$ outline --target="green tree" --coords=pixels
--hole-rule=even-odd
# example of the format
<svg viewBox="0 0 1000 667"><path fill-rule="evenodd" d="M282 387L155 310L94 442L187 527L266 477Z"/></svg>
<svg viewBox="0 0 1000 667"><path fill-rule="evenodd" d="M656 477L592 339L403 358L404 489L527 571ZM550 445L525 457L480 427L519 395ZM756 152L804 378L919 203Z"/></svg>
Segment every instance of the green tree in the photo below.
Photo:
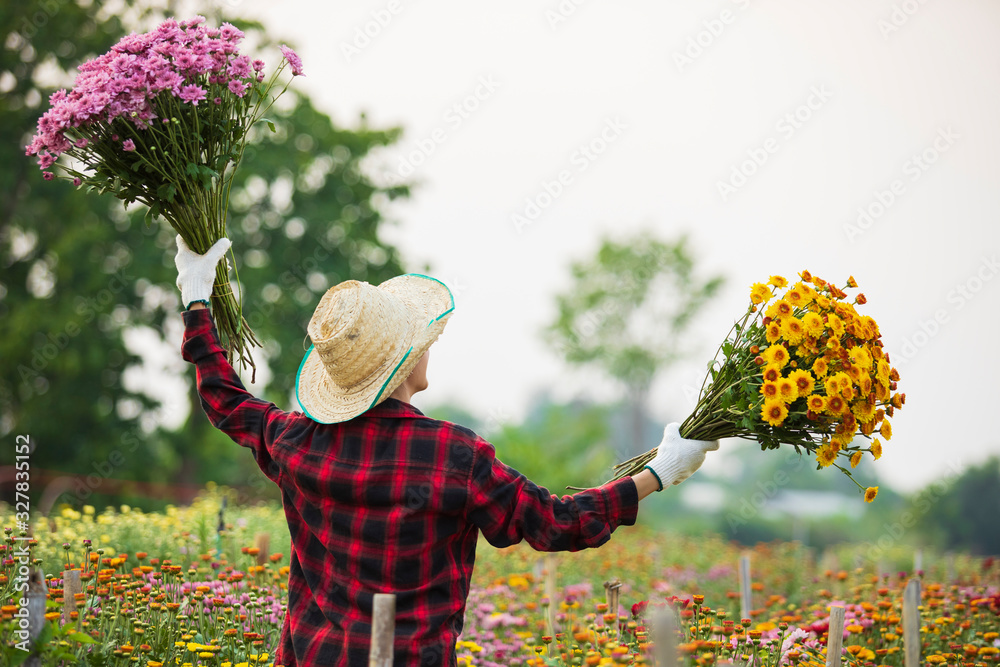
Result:
<svg viewBox="0 0 1000 667"><path fill-rule="evenodd" d="M912 512L917 516L924 515L923 526L942 548L953 550L967 550L979 555L1000 555L1000 458L993 456L981 465L969 467L949 485L942 481L933 483L916 495L913 500Z"/></svg>
<svg viewBox="0 0 1000 667"><path fill-rule="evenodd" d="M208 423L193 392L194 368L177 362L165 369L166 380L183 378L193 406L182 426L171 432L158 426L163 408L150 387L124 382L142 362L125 341L138 331L163 345L176 346L180 327L173 232L162 221L146 226L142 206L124 212L119 200L77 192L65 182L44 182L32 159L15 157L0 164L0 262L0 354L6 370L0 380L0 437L28 434L34 446L33 468L138 480L166 480L194 487L209 480L264 487L251 458ZM397 251L378 240L383 202L409 194L407 184L384 188L373 183L360 167L366 156L398 140L401 128L370 129L363 114L356 129L339 128L304 96L288 91L275 112L276 134L257 127L233 186L229 231L245 302L245 316L265 346L254 355L273 371L267 386L250 389L289 409L296 370L304 350L305 326L322 292L348 277L376 283L402 272ZM139 3L127 2L129 22L109 13L102 2L32 0L0 6L0 24L8 30L0 55L0 84L6 91L0 104L0 142L8 155L22 156L50 92L72 84L72 68L103 51L131 30L147 30L163 18ZM269 45L259 24L229 19L248 33L247 43ZM77 483L77 498L91 491Z"/></svg>
<svg viewBox="0 0 1000 667"><path fill-rule="evenodd" d="M567 292L557 296L558 316L544 331L545 339L572 365L595 365L625 387L632 410L632 445L634 454L643 450L642 425L647 394L656 374L686 355L682 336L695 315L718 290L724 280L718 276L702 280L695 275L694 262L684 236L673 242L662 241L645 232L621 241L604 238L594 259L572 263L571 270L573 284Z"/></svg>

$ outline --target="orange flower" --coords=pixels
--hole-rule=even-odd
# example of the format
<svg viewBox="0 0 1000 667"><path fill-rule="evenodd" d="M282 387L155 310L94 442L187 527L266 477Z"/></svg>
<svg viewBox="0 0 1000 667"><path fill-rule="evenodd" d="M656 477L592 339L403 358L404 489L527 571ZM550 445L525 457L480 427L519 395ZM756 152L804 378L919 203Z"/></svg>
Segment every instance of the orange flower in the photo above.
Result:
<svg viewBox="0 0 1000 667"><path fill-rule="evenodd" d="M781 376L779 367L773 366L768 366L764 369L762 377L765 382L776 382Z"/></svg>
<svg viewBox="0 0 1000 667"><path fill-rule="evenodd" d="M892 433L891 424L888 420L884 420L881 426L879 431L883 438L887 441L891 439Z"/></svg>
<svg viewBox="0 0 1000 667"><path fill-rule="evenodd" d="M864 498L866 503L870 503L877 497L879 486L869 487L865 490Z"/></svg>

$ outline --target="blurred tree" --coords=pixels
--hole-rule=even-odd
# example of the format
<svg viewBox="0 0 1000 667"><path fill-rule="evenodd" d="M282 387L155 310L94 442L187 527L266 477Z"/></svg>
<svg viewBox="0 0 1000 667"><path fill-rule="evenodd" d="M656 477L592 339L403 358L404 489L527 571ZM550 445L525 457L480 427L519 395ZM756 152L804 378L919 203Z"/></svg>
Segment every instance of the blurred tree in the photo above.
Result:
<svg viewBox="0 0 1000 667"><path fill-rule="evenodd" d="M921 524L940 546L952 550L967 550L979 555L1000 555L1000 458L994 456L979 466L970 467L952 481L940 480L929 485L914 497L911 509L912 513L921 518Z"/></svg>
<svg viewBox="0 0 1000 667"><path fill-rule="evenodd" d="M93 476L67 490L82 501L108 477L167 480L196 486L212 479L244 486L261 482L251 458L208 423L193 393L193 368L179 360L180 317L174 264L174 234L164 222L145 226L141 206L126 212L118 200L75 191L63 181L45 183L32 160L22 157L0 162L0 263L0 353L6 368L0 380L0 436L27 434L35 445L31 466ZM229 226L247 317L265 347L253 354L273 371L267 386L251 389L288 409L309 316L325 289L343 279L354 278L376 283L402 272L396 250L379 241L380 205L410 193L407 184L382 189L368 178L360 164L375 150L398 140L400 128L370 129L362 113L357 130L338 128L305 97L289 91L271 115L278 125L276 134L256 127L233 186ZM0 5L0 24L7 30L0 56L0 143L9 155L22 156L50 92L72 84L71 68L104 51L130 30L147 30L163 17L131 0L113 14L100 2L72 0L56 4L42 0ZM171 364L142 378L139 348L168 346ZM172 383L187 388L191 403L168 411L157 390ZM270 46L258 23L233 20L261 50ZM127 7L137 25L124 25L120 16ZM162 429L162 422L183 424L173 432Z"/></svg>
<svg viewBox="0 0 1000 667"><path fill-rule="evenodd" d="M534 402L535 409L522 424L503 424L488 439L495 446L498 458L538 485L547 488L553 495L562 496L576 492L565 488L571 486L587 488L598 486L608 480L613 459L608 442L608 407L582 403L556 404L545 398Z"/></svg>
<svg viewBox="0 0 1000 667"><path fill-rule="evenodd" d="M723 281L719 275L702 281L694 275L694 262L684 237L672 242L662 241L645 232L619 242L604 238L594 259L574 263L571 268L573 284L568 292L557 296L558 316L544 331L545 339L573 365L593 364L624 385L632 411L632 447L635 454L643 452L642 427L646 399L655 374L684 356L681 336L701 307L717 292Z"/></svg>

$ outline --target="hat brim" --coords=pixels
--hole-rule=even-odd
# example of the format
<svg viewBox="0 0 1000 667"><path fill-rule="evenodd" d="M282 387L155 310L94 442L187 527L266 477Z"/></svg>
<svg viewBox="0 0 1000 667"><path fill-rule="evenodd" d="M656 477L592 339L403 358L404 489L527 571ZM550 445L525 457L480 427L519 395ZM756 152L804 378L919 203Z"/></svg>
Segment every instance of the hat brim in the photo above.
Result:
<svg viewBox="0 0 1000 667"><path fill-rule="evenodd" d="M349 389L339 386L330 378L317 351L311 346L303 358L296 376L296 396L305 414L319 423L338 423L358 416L388 397L408 376L427 350L439 337L454 308L454 299L449 289L440 280L420 274L405 274L381 283L378 287L394 295L406 306L409 318L400 332L402 342L393 358L386 360L381 371L372 375L366 382Z"/></svg>

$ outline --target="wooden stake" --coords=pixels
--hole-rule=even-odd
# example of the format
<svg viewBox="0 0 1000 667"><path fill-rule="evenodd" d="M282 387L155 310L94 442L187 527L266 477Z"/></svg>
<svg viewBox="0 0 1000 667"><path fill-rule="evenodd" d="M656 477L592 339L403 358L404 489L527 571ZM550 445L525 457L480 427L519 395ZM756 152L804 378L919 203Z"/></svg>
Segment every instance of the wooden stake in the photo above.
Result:
<svg viewBox="0 0 1000 667"><path fill-rule="evenodd" d="M845 608L841 606L831 606L830 611L828 633L826 667L839 667L842 663L842 654L843 632L845 616Z"/></svg>
<svg viewBox="0 0 1000 667"><path fill-rule="evenodd" d="M739 578L741 597L741 618L750 618L750 612L752 609L752 586L750 570L750 557L746 554L740 557L739 568Z"/></svg>
<svg viewBox="0 0 1000 667"><path fill-rule="evenodd" d="M920 667L921 646L920 625L920 615L919 608L921 596L921 587L919 578L912 578L908 583L904 592L903 609L903 632L905 667Z"/></svg>
<svg viewBox="0 0 1000 667"><path fill-rule="evenodd" d="M42 569L34 568L29 577L26 605L28 613L28 631L32 650L35 649L35 641L45 625L45 604L47 596L47 587ZM27 667L42 667L41 658L37 655L32 655L23 664Z"/></svg>
<svg viewBox="0 0 1000 667"><path fill-rule="evenodd" d="M71 613L77 609L76 602L76 595L83 592L80 576L81 571L77 569L63 571L63 604L62 619L64 623L72 622Z"/></svg>
<svg viewBox="0 0 1000 667"><path fill-rule="evenodd" d="M922 549L917 549L914 554L914 576L921 576L917 574L923 570L922 555Z"/></svg>
<svg viewBox="0 0 1000 667"><path fill-rule="evenodd" d="M369 662L369 667L392 667L393 661L393 645L395 621L395 594L374 594L372 621L372 632Z"/></svg>
<svg viewBox="0 0 1000 667"><path fill-rule="evenodd" d="M652 620L652 626L655 654L655 664L659 667L677 667L679 658L677 650L677 630L678 624L673 607L669 604L664 608L657 611Z"/></svg>
<svg viewBox="0 0 1000 667"><path fill-rule="evenodd" d="M258 565L264 565L268 560L270 553L270 549L269 545L270 537L269 533L258 533L255 537L255 547L259 549L259 551L256 557Z"/></svg>
<svg viewBox="0 0 1000 667"><path fill-rule="evenodd" d="M615 629L616 637L620 635L620 627L618 611L619 603L619 590L622 585L619 579L604 582L606 592L606 600L608 607L608 612L614 614L615 618Z"/></svg>

